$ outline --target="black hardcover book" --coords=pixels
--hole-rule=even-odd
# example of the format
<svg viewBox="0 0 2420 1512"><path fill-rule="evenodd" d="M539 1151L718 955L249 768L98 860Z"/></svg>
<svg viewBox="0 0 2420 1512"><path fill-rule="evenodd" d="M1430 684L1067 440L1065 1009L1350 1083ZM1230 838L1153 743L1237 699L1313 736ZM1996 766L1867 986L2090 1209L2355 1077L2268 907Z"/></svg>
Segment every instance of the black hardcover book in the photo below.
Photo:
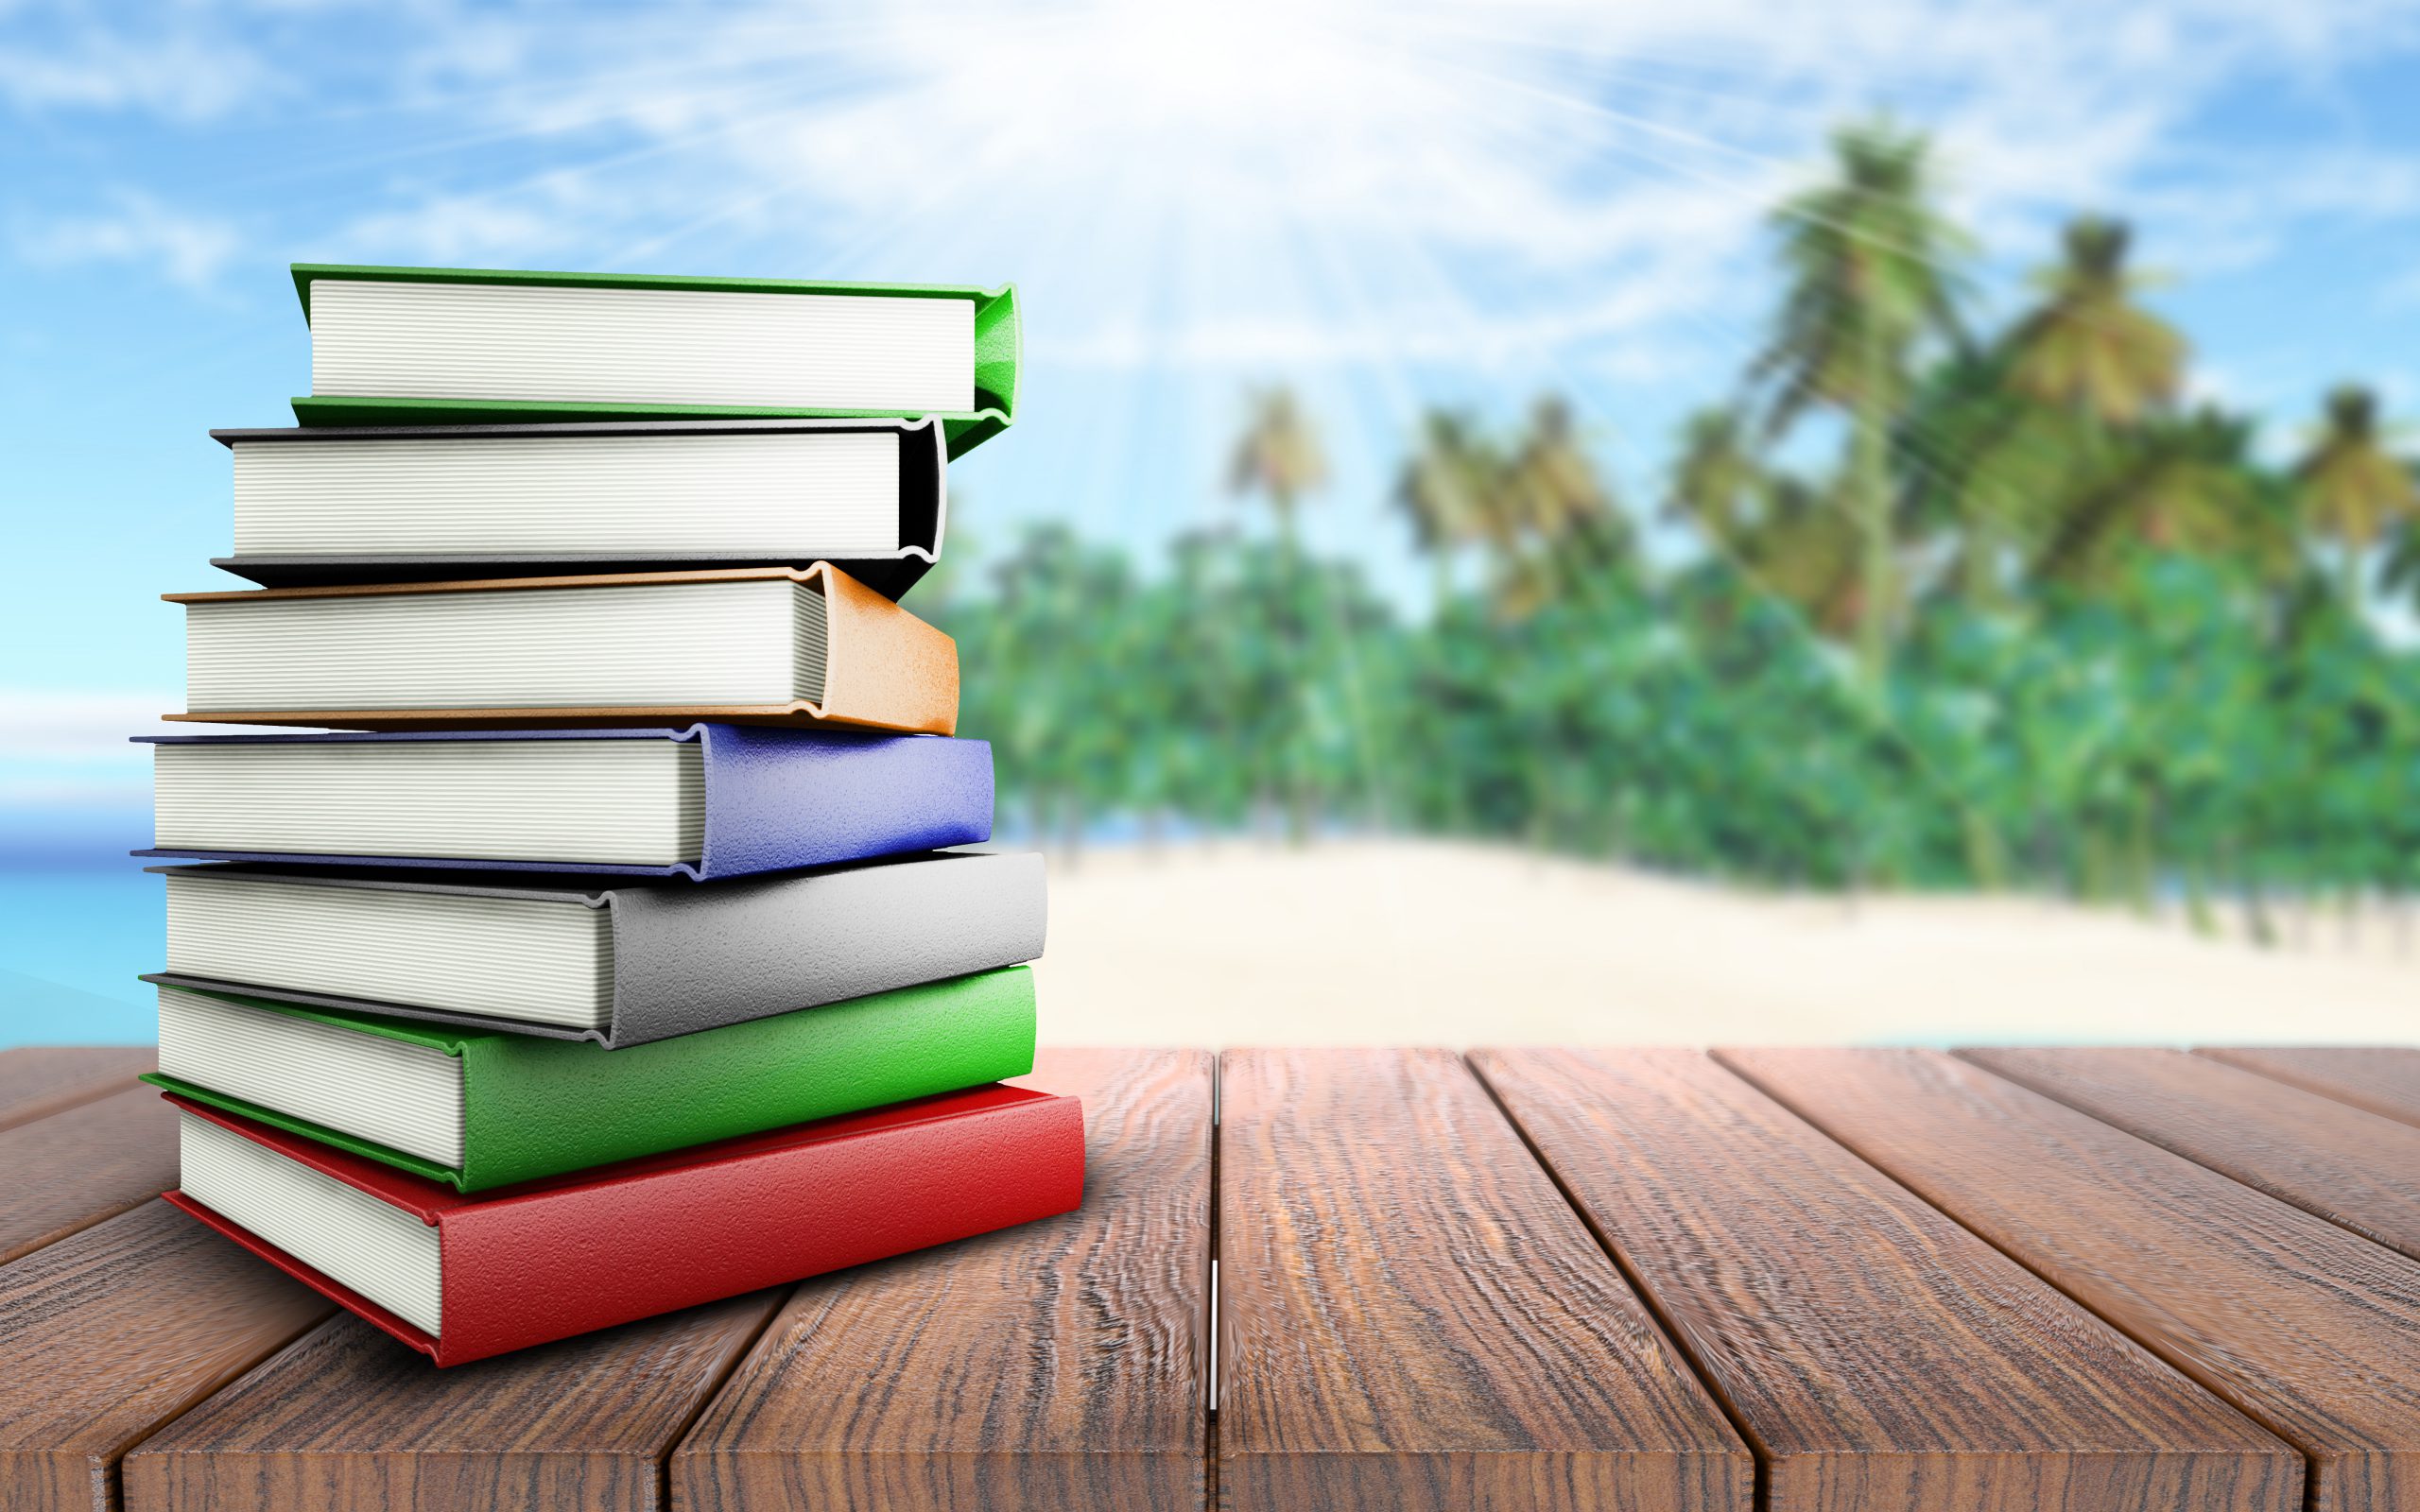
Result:
<svg viewBox="0 0 2420 1512"><path fill-rule="evenodd" d="M233 455L235 552L213 564L269 588L830 563L888 598L897 599L938 560L945 524L945 441L938 420L798 420L639 421L372 428L310 427L212 431Z"/></svg>

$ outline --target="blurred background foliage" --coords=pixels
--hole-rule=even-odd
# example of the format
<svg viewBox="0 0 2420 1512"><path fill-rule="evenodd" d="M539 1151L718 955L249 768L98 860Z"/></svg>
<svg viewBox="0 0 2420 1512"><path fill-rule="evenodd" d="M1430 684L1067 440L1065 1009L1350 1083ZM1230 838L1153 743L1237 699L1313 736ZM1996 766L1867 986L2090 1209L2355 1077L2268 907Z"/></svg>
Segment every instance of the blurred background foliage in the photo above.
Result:
<svg viewBox="0 0 2420 1512"><path fill-rule="evenodd" d="M1307 836L1342 828L1495 838L1737 882L1815 888L2028 887L2135 905L2175 900L2199 922L2223 899L2269 933L2274 901L2396 896L2420 886L2420 660L2374 627L2373 594L2420 601L2420 488L2374 392L2352 383L2325 395L2292 457L2259 455L2252 418L2189 397L2190 339L2144 304L2126 223L2099 215L2073 220L2019 308L1986 320L1963 271L1979 249L1939 209L1927 139L1874 121L1837 133L1832 177L1774 210L1775 306L1769 341L1730 394L1715 397L1672 438L1660 497L1616 498L1560 395L1507 429L1476 413L1431 412L1407 436L1392 501L1433 570L1432 611L1407 617L1349 563L1305 556L1295 524L1327 484L1316 421L1283 386L1250 394L1228 483L1257 523L1186 536L1148 567L1048 525L919 593L918 609L959 637L968 675L961 729L997 743L1005 820L1064 848L1109 828ZM1658 568L1640 548L1643 530L1685 531L1697 548Z"/></svg>

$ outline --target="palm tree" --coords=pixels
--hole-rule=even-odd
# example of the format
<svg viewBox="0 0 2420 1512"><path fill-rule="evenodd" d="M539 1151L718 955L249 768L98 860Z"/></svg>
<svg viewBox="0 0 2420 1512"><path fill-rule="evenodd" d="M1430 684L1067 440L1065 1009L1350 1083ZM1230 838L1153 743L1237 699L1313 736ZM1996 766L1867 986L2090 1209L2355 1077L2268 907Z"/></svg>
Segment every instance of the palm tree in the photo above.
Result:
<svg viewBox="0 0 2420 1512"><path fill-rule="evenodd" d="M2420 608L2420 519L2412 519L2404 524L2390 545L2380 574L2381 588L2389 594L2409 595L2416 608Z"/></svg>
<svg viewBox="0 0 2420 1512"><path fill-rule="evenodd" d="M1662 508L1665 519L1687 522L1719 551L1731 553L1763 516L1770 504L1772 482L1762 460L1748 442L1744 419L1737 408L1714 404L1692 413L1684 422Z"/></svg>
<svg viewBox="0 0 2420 1512"><path fill-rule="evenodd" d="M1568 402L1552 394L1537 401L1527 433L1513 457L1507 477L1508 504L1521 527L1544 540L1557 540L1578 527L1616 514L1614 498L1581 442Z"/></svg>
<svg viewBox="0 0 2420 1512"><path fill-rule="evenodd" d="M1496 607L1513 618L1530 614L1559 594L1587 591L1634 563L1636 548L1629 522L1582 444L1567 401L1549 394L1537 402L1529 425L1492 498L1489 530L1501 557Z"/></svg>
<svg viewBox="0 0 2420 1512"><path fill-rule="evenodd" d="M1230 467L1230 489L1238 495L1259 492L1266 498L1276 520L1288 575L1299 558L1297 513L1304 496L1324 485L1328 473L1316 433L1290 389L1281 385L1253 390L1248 398L1249 419L1235 449Z"/></svg>
<svg viewBox="0 0 2420 1512"><path fill-rule="evenodd" d="M1316 699L1311 681L1311 638L1322 590L1305 570L1299 544L1298 511L1305 496L1326 482L1326 465L1315 431L1290 389L1281 385L1253 390L1248 401L1249 418L1230 461L1230 489L1237 494L1260 493L1267 501L1278 525L1279 558L1273 580L1253 582L1252 591L1267 607L1273 648L1292 685L1293 718L1286 724L1276 753L1283 772L1289 838L1299 843L1308 836L1313 803L1310 742Z"/></svg>
<svg viewBox="0 0 2420 1512"><path fill-rule="evenodd" d="M1508 463L1467 415L1433 409L1425 415L1419 445L1401 471L1392 499L1411 522L1416 543L1431 563L1436 604L1441 612L1451 596L1453 553L1486 536L1499 505Z"/></svg>
<svg viewBox="0 0 2420 1512"><path fill-rule="evenodd" d="M1971 603L1996 602L2010 548L2067 572L2135 532L2123 508L2139 499L2136 472L2194 450L2189 428L2138 447L2133 433L2169 413L2183 382L2187 343L2168 322L2132 302L2146 281L2125 266L2131 233L2122 222L2084 215L2067 225L2062 261L2033 275L2045 297L1988 349L1958 352L1927 372L1902 421L1896 443L1909 515L1957 533L1959 589Z"/></svg>
<svg viewBox="0 0 2420 1512"><path fill-rule="evenodd" d="M2087 215L2071 221L2064 232L2065 262L2036 273L2035 282L2047 292L2044 301L2020 319L2007 339L2012 358L2006 378L2012 391L2037 403L2077 412L2108 426L2129 426L2172 403L2182 386L2189 347L2184 335L2163 318L2133 301L2147 281L2125 266L2131 231L2120 221Z"/></svg>
<svg viewBox="0 0 2420 1512"><path fill-rule="evenodd" d="M2008 386L2009 354L2002 345L1958 350L1922 373L1900 415L1893 444L1903 524L1920 532L1950 534L1956 548L1949 583L1970 606L1996 606L2003 601L2007 559L2032 533L2038 500L2056 496L2065 486L2072 456L2073 417L2018 398Z"/></svg>
<svg viewBox="0 0 2420 1512"><path fill-rule="evenodd" d="M1931 206L1932 180L1927 139L1875 121L1843 129L1833 140L1838 178L1788 200L1774 216L1782 232L1780 257L1789 284L1774 337L1750 369L1751 385L1770 385L1767 431L1777 438L1812 407L1827 406L1845 413L1851 428L1845 492L1859 536L1858 648L1869 688L1878 691L1887 663L1890 606L1894 602L1895 549L1888 451L1891 421L1907 392L1914 355L1928 338L1958 335L1957 303L1963 290L1948 265L1968 244Z"/></svg>
<svg viewBox="0 0 2420 1512"><path fill-rule="evenodd" d="M2157 550L2234 555L2267 580L2278 575L2277 540L2267 528L2249 421L2206 405L2188 416L2160 416L2084 449L2059 518L2046 538L2031 567L2039 577L2081 581L2102 579L2127 547L2139 542Z"/></svg>
<svg viewBox="0 0 2420 1512"><path fill-rule="evenodd" d="M2358 612L2362 599L2363 567L2367 552L2396 524L2420 516L2420 492L2410 466L2388 448L2375 392L2360 385L2343 385L2327 395L2323 427L2316 442L2293 472L2296 503L2306 522L2335 541L2340 554L2340 592L2348 610Z"/></svg>
<svg viewBox="0 0 2420 1512"><path fill-rule="evenodd" d="M1875 617L1866 595L1875 585L1860 570L1863 542L1837 494L1793 474L1780 474L1772 480L1769 510L1741 542L1740 558L1757 586L1796 606L1809 623L1828 635L1846 635ZM1895 605L1879 605L1879 614L1893 613Z"/></svg>

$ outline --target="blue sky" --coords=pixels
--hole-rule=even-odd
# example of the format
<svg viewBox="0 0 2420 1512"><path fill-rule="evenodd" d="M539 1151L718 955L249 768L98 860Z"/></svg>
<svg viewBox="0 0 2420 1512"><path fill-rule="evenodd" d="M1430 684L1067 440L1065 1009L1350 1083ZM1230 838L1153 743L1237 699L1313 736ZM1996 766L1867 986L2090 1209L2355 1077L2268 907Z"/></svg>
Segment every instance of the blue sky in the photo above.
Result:
<svg viewBox="0 0 2420 1512"><path fill-rule="evenodd" d="M1983 306L2004 309L2066 215L2100 208L2132 215L2162 305L2195 335L2200 389L2271 416L2268 445L2289 450L2325 383L2359 375L2412 415L2420 398L2420 6L2325 0L2055 0L2030 7L1883 0L1461 5L1357 3L582 6L282 0L128 6L0 0L0 208L12 654L0 684L0 813L17 857L98 856L140 838L147 766L120 742L181 697L181 624L158 593L229 585L204 560L228 549L227 464L208 427L287 422L285 398L307 387L307 337L284 266L301 259L1020 284L1029 324L1021 423L954 471L955 541L1003 543L1020 521L1053 516L1151 556L1172 531L1234 516L1217 475L1249 383L1292 381L1324 427L1335 471L1308 534L1416 600L1420 577L1383 494L1421 404L1468 403L1511 422L1540 389L1567 391L1625 497L1645 511L1679 413L1734 383L1771 307L1762 213L1818 167L1828 125L1877 106L1938 132L1952 207L1988 247Z"/></svg>

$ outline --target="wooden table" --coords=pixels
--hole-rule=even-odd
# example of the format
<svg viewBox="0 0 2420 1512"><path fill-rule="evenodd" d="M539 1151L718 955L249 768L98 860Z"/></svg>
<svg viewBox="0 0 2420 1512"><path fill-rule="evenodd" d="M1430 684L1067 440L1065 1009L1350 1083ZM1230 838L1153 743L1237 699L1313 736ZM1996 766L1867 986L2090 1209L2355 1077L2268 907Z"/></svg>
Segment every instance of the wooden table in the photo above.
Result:
<svg viewBox="0 0 2420 1512"><path fill-rule="evenodd" d="M171 1120L130 1077L147 1062L138 1050L16 1050L0 1062L0 1509L413 1507L1615 1508L1629 1512L2420 1510L2420 1051L1669 1050L1047 1052L1035 1081L1085 1098L1092 1158L1085 1208L1053 1221L441 1373L153 1199L174 1177Z"/></svg>

